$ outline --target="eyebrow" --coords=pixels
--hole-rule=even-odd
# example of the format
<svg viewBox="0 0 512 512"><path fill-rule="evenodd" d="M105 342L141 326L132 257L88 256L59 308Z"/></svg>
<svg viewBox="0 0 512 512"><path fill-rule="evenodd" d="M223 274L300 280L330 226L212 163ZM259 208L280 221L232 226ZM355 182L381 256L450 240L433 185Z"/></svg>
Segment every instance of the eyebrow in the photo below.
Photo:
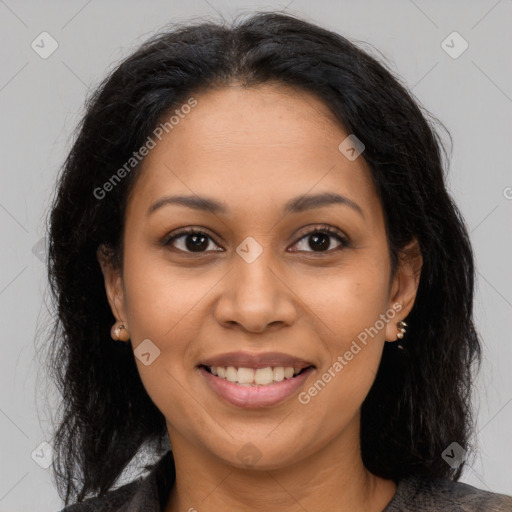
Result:
<svg viewBox="0 0 512 512"><path fill-rule="evenodd" d="M326 206L335 205L344 205L349 207L360 214L364 218L364 213L361 207L354 201L342 195L334 193L323 193L315 195L307 195L296 197L286 202L283 210L284 214L297 213ZM147 213L148 216L164 206L174 204L184 206L191 209L208 212L215 214L224 214L228 212L228 208L222 203L208 197L193 195L181 195L179 196L164 196L151 205Z"/></svg>

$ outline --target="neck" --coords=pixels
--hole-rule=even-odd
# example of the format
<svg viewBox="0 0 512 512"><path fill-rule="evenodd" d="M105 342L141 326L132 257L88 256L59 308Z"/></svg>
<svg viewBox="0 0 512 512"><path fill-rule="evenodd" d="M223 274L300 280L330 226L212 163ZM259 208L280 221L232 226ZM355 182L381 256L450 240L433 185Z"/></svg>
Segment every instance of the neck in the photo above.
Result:
<svg viewBox="0 0 512 512"><path fill-rule="evenodd" d="M236 510L242 512L255 512L273 510L288 512L302 511L315 512L320 511L381 512L392 498L396 490L396 483L375 476L364 467L360 454L359 429L357 424L357 428L326 445L322 449L290 466L269 470L237 468L193 445L174 431L170 435L176 470L176 480L167 504L166 512L190 511L207 512L222 510Z"/></svg>

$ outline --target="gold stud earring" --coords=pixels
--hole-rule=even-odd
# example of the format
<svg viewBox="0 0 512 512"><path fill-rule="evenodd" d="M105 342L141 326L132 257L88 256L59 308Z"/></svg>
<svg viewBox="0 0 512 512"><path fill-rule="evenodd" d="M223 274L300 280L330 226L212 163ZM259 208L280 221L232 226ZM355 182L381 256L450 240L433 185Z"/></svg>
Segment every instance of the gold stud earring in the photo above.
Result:
<svg viewBox="0 0 512 512"><path fill-rule="evenodd" d="M129 337L129 334L123 322L119 321L112 326L111 331L111 335L112 339L116 340L125 341L123 342L128 341Z"/></svg>
<svg viewBox="0 0 512 512"><path fill-rule="evenodd" d="M397 337L401 340L406 332L407 323L403 321L399 321L397 325L398 330Z"/></svg>
<svg viewBox="0 0 512 512"><path fill-rule="evenodd" d="M408 325L405 321L399 321L397 324L398 331L397 336L398 339L403 339L405 332L406 334L406 329ZM403 349L403 347L401 343L399 343L398 346L399 349Z"/></svg>

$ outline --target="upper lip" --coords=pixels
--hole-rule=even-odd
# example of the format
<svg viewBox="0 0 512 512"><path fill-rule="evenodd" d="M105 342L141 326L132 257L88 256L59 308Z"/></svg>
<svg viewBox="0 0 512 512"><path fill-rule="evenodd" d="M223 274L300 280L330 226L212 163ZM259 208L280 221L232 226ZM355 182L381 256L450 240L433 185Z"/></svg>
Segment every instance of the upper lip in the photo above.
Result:
<svg viewBox="0 0 512 512"><path fill-rule="evenodd" d="M270 352L257 354L238 351L240 352L234 352L216 355L199 362L199 366L218 367L228 367L230 366L238 368L242 367L249 368L284 367L290 367L303 369L314 365L310 362L304 360L291 355L277 352Z"/></svg>

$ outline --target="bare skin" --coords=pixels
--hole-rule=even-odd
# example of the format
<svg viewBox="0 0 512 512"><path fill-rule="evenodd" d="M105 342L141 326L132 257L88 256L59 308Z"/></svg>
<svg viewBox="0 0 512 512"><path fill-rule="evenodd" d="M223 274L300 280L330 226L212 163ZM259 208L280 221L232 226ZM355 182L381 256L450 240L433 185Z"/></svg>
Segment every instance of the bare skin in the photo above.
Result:
<svg viewBox="0 0 512 512"><path fill-rule="evenodd" d="M328 107L311 95L273 84L250 88L235 85L194 95L199 104L150 151L127 204L123 270L113 268L99 252L109 302L116 319L125 322L134 349L148 338L161 352L148 367L136 359L144 387L165 417L176 466L176 482L167 502L166 512L235 510L240 511L382 511L396 492L396 483L371 474L362 463L359 436L361 406L374 380L385 343L397 340L397 322L405 318L413 306L419 282L421 255L402 261L397 273L392 277L383 213L363 155L351 162L337 148L349 134L329 115ZM203 359L237 350L256 354L273 351L299 357L315 365L301 389L277 405L252 409L231 404L211 390L197 366ZM298 399L299 392L306 392L350 347L361 333L395 305L401 309L307 404ZM343 195L358 205L362 212L345 204L333 204L284 215L284 204L295 197L329 192ZM200 211L176 204L165 204L148 215L149 208L162 197L173 195L205 196L225 204L226 213ZM207 235L202 252L190 251L191 234L162 245L166 236L190 226ZM325 249L317 249L310 232L330 226L349 239L347 246L328 232ZM248 236L256 240L263 252L250 264L235 251ZM241 448L251 446L257 463L249 466L239 455Z"/></svg>

